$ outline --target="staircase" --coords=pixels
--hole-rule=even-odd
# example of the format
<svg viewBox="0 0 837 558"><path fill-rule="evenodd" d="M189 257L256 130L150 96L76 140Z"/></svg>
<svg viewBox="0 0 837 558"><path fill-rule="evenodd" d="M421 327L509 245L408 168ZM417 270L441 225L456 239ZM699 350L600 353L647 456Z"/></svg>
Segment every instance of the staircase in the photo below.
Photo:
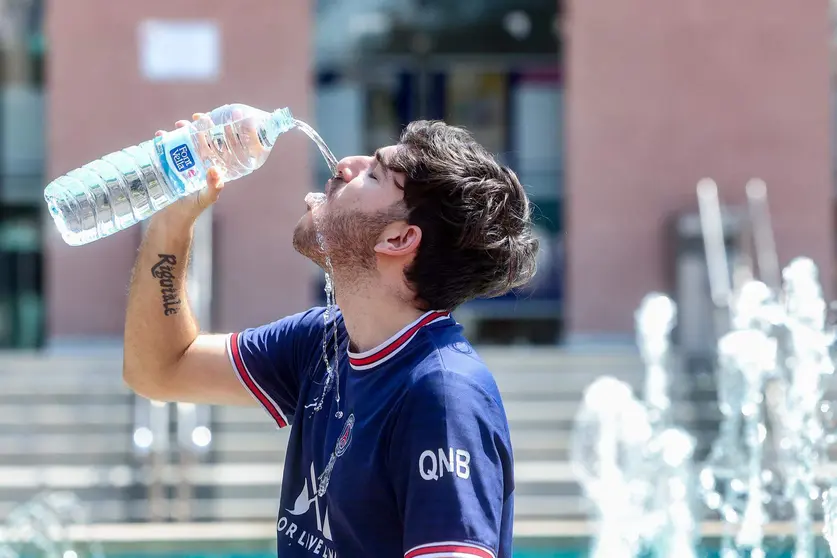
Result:
<svg viewBox="0 0 837 558"><path fill-rule="evenodd" d="M3 354L0 358L0 511L1 519L15 506L45 489L74 491L84 502L95 502L95 517L100 520L137 517L135 507L143 490L133 482L131 449L133 396L123 387L121 380L121 358L92 356L52 358L38 355Z"/></svg>
<svg viewBox="0 0 837 558"><path fill-rule="evenodd" d="M15 506L47 488L73 491L89 505L93 522L146 522L151 516L148 487L154 469L146 458L135 455L132 445L134 397L121 382L121 355L69 357L9 354L0 356L0 376L4 386L0 393L0 520ZM516 465L516 520L569 520L585 518L588 509L569 467L572 423L583 391L598 375L612 375L629 383L640 396L644 372L637 354L631 350L578 354L555 348L485 348L477 349L492 370L502 391L511 429ZM177 454L156 470L169 503L163 515L176 514L174 493L184 474L192 488L188 519L192 521L273 521L276 515L287 432L278 430L261 408L218 407L212 409L212 450L184 471L176 465ZM716 432L718 415L711 383L677 372L674 383L674 418L699 437L703 453Z"/></svg>

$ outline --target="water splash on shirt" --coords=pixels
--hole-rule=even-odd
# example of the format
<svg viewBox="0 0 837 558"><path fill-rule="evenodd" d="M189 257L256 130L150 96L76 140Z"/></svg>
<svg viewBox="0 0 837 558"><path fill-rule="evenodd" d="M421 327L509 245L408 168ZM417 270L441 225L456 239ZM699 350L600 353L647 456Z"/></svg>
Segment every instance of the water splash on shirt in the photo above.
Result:
<svg viewBox="0 0 837 558"><path fill-rule="evenodd" d="M335 400L337 404L336 418L341 419L344 413L340 408L339 377L339 351L337 329L335 289L333 280L334 272L332 263L325 240L319 226L315 223L317 230L317 240L320 248L325 256L325 284L326 308L323 316L324 324L322 346L322 356L326 369L322 394L305 408L313 407L315 413L321 409L330 390L335 389ZM328 343L330 337L333 342L333 359L329 358Z"/></svg>

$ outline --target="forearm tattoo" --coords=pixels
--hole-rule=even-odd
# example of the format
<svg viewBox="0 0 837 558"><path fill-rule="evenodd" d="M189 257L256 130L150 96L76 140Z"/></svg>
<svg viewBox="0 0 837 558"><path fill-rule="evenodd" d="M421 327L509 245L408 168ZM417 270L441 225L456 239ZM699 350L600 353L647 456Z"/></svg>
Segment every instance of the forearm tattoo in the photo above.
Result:
<svg viewBox="0 0 837 558"><path fill-rule="evenodd" d="M158 279L161 289L163 310L165 316L173 315L178 313L181 301L176 288L174 270L177 263L176 256L168 254L158 254L159 260L151 269L152 276Z"/></svg>

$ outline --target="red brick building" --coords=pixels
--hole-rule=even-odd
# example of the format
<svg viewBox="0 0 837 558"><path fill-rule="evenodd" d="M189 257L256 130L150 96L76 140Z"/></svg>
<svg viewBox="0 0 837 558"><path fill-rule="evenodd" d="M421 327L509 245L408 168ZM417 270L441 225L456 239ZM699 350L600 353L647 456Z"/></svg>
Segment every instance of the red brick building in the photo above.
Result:
<svg viewBox="0 0 837 558"><path fill-rule="evenodd" d="M567 341L631 336L633 310L647 290L673 291L667 221L678 213L696 210L695 185L705 175L717 180L724 202L742 203L746 181L755 175L767 181L780 259L806 253L817 261L832 293L833 235L831 33L826 3L792 3L769 0L733 2L570 0L563 6L541 2L395 2L384 12L358 0L344 3L243 0L233 3L78 0L49 3L45 13L45 174L40 184L115 149L141 142L179 118L232 101L268 108L286 106L319 129L338 157L371 150L396 138L400 124L417 117L440 118L466 126L517 169L537 202L547 258L535 292L527 298L478 307L498 317L520 316L564 321ZM302 209L301 195L320 184L324 167L302 134L283 136L265 168L229 188L214 212L213 329L230 330L264 322L316 302L319 276L310 264L292 252L289 235ZM43 223L42 326L48 345L96 339L120 339L128 280L141 232L139 226L83 247L66 247L50 222ZM170 31L185 23L199 25L179 34ZM43 215L38 191L29 201ZM149 24L158 31L148 42Z"/></svg>

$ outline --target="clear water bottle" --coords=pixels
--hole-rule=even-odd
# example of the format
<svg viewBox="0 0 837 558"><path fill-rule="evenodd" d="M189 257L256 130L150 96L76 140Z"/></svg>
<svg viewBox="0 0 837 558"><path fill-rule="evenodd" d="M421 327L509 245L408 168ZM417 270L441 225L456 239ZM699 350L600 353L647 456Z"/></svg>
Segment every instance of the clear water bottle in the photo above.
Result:
<svg viewBox="0 0 837 558"><path fill-rule="evenodd" d="M215 109L205 117L148 141L110 154L57 178L46 187L44 194L50 213L64 240L71 245L82 245L130 227L180 198L198 191L205 185L206 172L212 166L220 167L226 183L248 175L264 164L278 136L297 125L289 109L283 108L270 113L242 104L229 104Z"/></svg>

